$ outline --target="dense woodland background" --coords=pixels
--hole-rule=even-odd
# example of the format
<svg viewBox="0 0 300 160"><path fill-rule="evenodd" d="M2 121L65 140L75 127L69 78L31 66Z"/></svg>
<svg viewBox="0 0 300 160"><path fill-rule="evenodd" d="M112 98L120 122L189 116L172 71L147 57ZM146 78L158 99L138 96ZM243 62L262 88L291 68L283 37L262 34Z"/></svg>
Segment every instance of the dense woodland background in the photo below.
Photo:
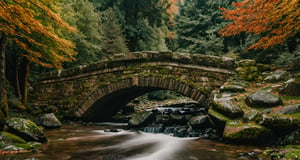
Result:
<svg viewBox="0 0 300 160"><path fill-rule="evenodd" d="M54 0L50 2L46 0L29 0L28 2L4 0L0 4L0 31L1 35L0 46L6 57L0 59L5 61L6 80L2 78L0 82L6 82L9 97L19 99L25 104L27 103L27 95L30 81L35 79L40 73L50 71L56 68L68 68L78 65L86 65L104 59L108 56L113 54L147 50L155 51L168 50L180 52L234 57L238 59L249 58L254 59L261 63L266 63L274 65L284 65L298 63L300 58L299 7L299 1L274 1L259 0L252 4L248 0L244 1L226 0L118 0ZM240 28L233 28L234 32L221 30L226 25L235 21L240 24L246 21L242 14L253 16L254 12L267 17L257 17L259 21L250 25L245 25ZM266 47L251 48L258 40L269 35L274 35L283 39L273 41ZM251 7L239 11L240 15L229 11L244 5ZM288 24L295 28L283 28ZM6 112L3 106L1 104L2 112ZM243 18L240 22L237 18ZM5 92L1 92L2 98Z"/></svg>

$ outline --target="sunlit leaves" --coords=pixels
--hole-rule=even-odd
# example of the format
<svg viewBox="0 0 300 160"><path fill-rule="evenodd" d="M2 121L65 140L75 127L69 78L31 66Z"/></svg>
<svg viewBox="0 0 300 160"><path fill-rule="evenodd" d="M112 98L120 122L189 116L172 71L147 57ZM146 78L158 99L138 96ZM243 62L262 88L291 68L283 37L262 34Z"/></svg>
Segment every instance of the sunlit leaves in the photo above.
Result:
<svg viewBox="0 0 300 160"><path fill-rule="evenodd" d="M236 8L232 10L228 10L224 8L221 8L224 17L232 22L219 32L223 36L229 36L236 35L242 32L255 34L256 35L261 35L261 37L256 43L249 47L249 49L259 49L261 48L266 49L273 46L277 44L282 44L289 38L300 32L300 11L299 4L300 4L298 0L245 0L241 2L231 3Z"/></svg>
<svg viewBox="0 0 300 160"><path fill-rule="evenodd" d="M71 31L76 31L62 20L55 8L55 1L41 0L0 0L0 31L6 34L13 41L21 47L27 52L22 55L26 57L31 61L37 63L43 66L60 68L63 61L70 61L74 59L73 56L75 53L73 50L74 46L71 42L61 38L57 31L58 28Z"/></svg>

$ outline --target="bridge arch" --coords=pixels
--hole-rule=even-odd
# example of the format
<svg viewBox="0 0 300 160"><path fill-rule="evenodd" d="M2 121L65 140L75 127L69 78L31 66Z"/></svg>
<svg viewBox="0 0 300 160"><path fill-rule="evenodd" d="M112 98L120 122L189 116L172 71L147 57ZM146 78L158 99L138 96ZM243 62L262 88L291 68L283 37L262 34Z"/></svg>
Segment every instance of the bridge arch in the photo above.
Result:
<svg viewBox="0 0 300 160"><path fill-rule="evenodd" d="M181 81L168 78L158 77L139 77L137 76L130 79L126 79L115 83L110 84L92 93L86 99L75 112L76 116L81 118L86 121L106 121L110 119L120 108L128 103L135 98L149 92L156 90L170 90L191 98L196 101L203 106L207 106L207 99L208 97L205 92L193 87L186 83Z"/></svg>
<svg viewBox="0 0 300 160"><path fill-rule="evenodd" d="M96 120L98 115L107 113L107 115L113 113L118 104L125 104L130 100L144 93L155 90L164 89L174 91L182 94L195 100L204 105L206 104L211 91L224 83L228 77L234 75L235 63L234 59L223 57L195 54L168 52L134 52L130 53L114 55L105 60L85 66L78 66L73 68L62 70L58 70L41 75L37 81L33 85L33 93L32 97L36 103L44 103L57 106L59 112L66 118L76 118L90 120ZM111 100L111 104L107 103ZM112 107L104 107L106 106L114 106Z"/></svg>

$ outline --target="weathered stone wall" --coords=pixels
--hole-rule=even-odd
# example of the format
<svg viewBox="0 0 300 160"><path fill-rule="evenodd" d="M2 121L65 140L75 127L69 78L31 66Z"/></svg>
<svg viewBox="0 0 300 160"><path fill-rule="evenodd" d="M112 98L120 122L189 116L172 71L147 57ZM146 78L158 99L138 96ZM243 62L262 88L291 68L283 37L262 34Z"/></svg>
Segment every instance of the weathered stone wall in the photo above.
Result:
<svg viewBox="0 0 300 160"><path fill-rule="evenodd" d="M58 70L41 76L39 80L34 85L34 99L39 103L45 103L55 105L63 112L76 117L89 117L97 113L106 113L102 110L117 110L117 106L128 103L132 99L146 92L159 89L166 89L181 93L205 105L211 90L222 85L226 80L228 76L232 75L235 68L235 63L233 59L211 56L198 55L166 52L136 52L132 53L115 55L103 61L86 66L80 66L65 70Z"/></svg>

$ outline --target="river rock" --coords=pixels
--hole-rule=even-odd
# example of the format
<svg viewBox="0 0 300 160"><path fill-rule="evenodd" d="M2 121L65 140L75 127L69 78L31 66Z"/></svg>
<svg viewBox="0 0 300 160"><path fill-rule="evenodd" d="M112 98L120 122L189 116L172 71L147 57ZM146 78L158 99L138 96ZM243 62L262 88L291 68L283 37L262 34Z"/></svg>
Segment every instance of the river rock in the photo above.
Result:
<svg viewBox="0 0 300 160"><path fill-rule="evenodd" d="M194 129L201 129L209 127L210 123L209 122L208 115L199 115L201 116L196 116L191 118L188 123L188 126L190 126Z"/></svg>
<svg viewBox="0 0 300 160"><path fill-rule="evenodd" d="M47 141L47 139L42 130L33 122L27 119L19 118L11 118L7 120L6 123L9 128L9 130L8 131L12 133L17 135L27 141L48 142Z"/></svg>
<svg viewBox="0 0 300 160"><path fill-rule="evenodd" d="M230 92L234 93L239 92L244 92L245 91L244 87L243 87L239 85L231 84L229 85L224 85L220 87L220 91L223 92Z"/></svg>
<svg viewBox="0 0 300 160"><path fill-rule="evenodd" d="M288 77L288 72L283 70L278 70L269 75L264 79L264 81L269 82L273 82L286 81Z"/></svg>
<svg viewBox="0 0 300 160"><path fill-rule="evenodd" d="M187 120L186 120L184 115L176 114L171 114L170 116L170 120L174 123L172 124L185 125L187 122Z"/></svg>
<svg viewBox="0 0 300 160"><path fill-rule="evenodd" d="M138 112L134 114L128 122L128 125L131 127L142 127L153 122L155 118L154 114L150 111L140 111L142 112Z"/></svg>
<svg viewBox="0 0 300 160"><path fill-rule="evenodd" d="M242 109L238 106L232 102L232 99L216 99L218 100L214 100L214 106L217 111L229 117L230 118L237 118L243 116L244 113Z"/></svg>
<svg viewBox="0 0 300 160"><path fill-rule="evenodd" d="M288 132L297 128L300 123L299 119L288 116L270 115L262 115L262 118L260 122L258 123L266 127L274 130L278 132L275 133L283 134Z"/></svg>
<svg viewBox="0 0 300 160"><path fill-rule="evenodd" d="M297 79L289 80L284 87L280 92L280 94L290 96L300 96L300 78Z"/></svg>
<svg viewBox="0 0 300 160"><path fill-rule="evenodd" d="M300 104L295 104L291 105L285 106L276 112L274 113L277 114L291 114L295 113L300 112Z"/></svg>
<svg viewBox="0 0 300 160"><path fill-rule="evenodd" d="M40 117L36 120L36 124L40 125L47 128L58 128L62 126L61 122L58 120L54 114L55 113L48 113L50 114L46 114Z"/></svg>
<svg viewBox="0 0 300 160"><path fill-rule="evenodd" d="M300 143L300 129L298 129L286 135L282 138L281 137L278 141L278 145L299 145Z"/></svg>
<svg viewBox="0 0 300 160"><path fill-rule="evenodd" d="M264 91L265 90L260 90L251 94L246 98L246 102L249 106L254 107L274 107L278 105L282 104L282 102L279 96L275 95L270 92Z"/></svg>
<svg viewBox="0 0 300 160"><path fill-rule="evenodd" d="M262 126L255 123L243 123L232 121L228 121L224 129L223 138L227 139L228 141L233 142L251 144L262 144L266 142L270 137L272 131Z"/></svg>
<svg viewBox="0 0 300 160"><path fill-rule="evenodd" d="M215 126L219 135L222 135L223 133L224 128L226 123L229 119L229 118L220 113L211 107L208 111L208 113L209 119L212 125Z"/></svg>

